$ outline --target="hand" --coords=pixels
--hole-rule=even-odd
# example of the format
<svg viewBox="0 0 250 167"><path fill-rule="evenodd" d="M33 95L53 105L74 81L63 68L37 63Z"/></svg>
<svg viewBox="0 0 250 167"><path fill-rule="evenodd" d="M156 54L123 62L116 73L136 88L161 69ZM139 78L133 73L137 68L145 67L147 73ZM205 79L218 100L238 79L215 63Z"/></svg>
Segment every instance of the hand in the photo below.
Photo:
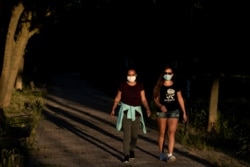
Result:
<svg viewBox="0 0 250 167"><path fill-rule="evenodd" d="M110 114L112 118L113 117L115 116L115 113L113 109Z"/></svg>
<svg viewBox="0 0 250 167"><path fill-rule="evenodd" d="M166 106L162 105L161 104L160 110L163 112L167 112L167 110Z"/></svg>
<svg viewBox="0 0 250 167"><path fill-rule="evenodd" d="M184 124L187 120L187 116L185 112L183 115L183 120L182 120Z"/></svg>
<svg viewBox="0 0 250 167"><path fill-rule="evenodd" d="M151 115L151 111L149 110L147 110L147 116L150 117Z"/></svg>

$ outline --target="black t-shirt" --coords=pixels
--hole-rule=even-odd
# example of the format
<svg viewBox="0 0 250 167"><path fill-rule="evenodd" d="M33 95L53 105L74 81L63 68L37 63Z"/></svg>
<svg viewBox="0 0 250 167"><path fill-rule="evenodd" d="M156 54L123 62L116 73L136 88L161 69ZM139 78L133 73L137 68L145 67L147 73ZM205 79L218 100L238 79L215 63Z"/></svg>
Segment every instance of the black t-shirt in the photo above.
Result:
<svg viewBox="0 0 250 167"><path fill-rule="evenodd" d="M167 110L172 110L179 109L179 104L177 96L177 92L181 90L179 86L176 84L174 84L170 86L166 86L162 85L160 91L160 103L165 106L166 106Z"/></svg>

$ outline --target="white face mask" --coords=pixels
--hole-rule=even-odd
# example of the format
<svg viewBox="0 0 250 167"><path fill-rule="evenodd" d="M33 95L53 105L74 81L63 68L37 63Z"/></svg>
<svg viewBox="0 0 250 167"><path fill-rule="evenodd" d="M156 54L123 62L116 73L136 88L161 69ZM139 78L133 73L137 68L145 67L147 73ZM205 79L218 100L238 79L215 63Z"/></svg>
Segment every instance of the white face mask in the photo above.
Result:
<svg viewBox="0 0 250 167"><path fill-rule="evenodd" d="M127 76L127 80L130 82L134 82L136 80L136 76Z"/></svg>
<svg viewBox="0 0 250 167"><path fill-rule="evenodd" d="M172 75L166 74L162 77L167 81L170 81L172 79Z"/></svg>

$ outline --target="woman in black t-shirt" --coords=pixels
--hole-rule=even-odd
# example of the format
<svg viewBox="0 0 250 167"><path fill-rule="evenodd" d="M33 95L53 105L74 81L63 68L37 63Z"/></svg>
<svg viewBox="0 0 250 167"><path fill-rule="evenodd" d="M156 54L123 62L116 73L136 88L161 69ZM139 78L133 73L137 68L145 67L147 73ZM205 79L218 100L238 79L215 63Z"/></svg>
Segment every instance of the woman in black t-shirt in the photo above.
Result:
<svg viewBox="0 0 250 167"><path fill-rule="evenodd" d="M177 159L176 158L173 154L174 147L175 141L175 136L180 115L180 109L182 112L183 123L187 121L187 117L185 107L184 100L181 91L180 87L179 87L177 82L174 82L173 77L174 76L173 69L171 66L166 66L158 79L153 91L153 97L155 104L158 108L157 115L158 128L159 128L158 142L160 154L159 159L163 161L174 161ZM167 158L164 152L164 146L165 138L166 134L168 137L168 149Z"/></svg>

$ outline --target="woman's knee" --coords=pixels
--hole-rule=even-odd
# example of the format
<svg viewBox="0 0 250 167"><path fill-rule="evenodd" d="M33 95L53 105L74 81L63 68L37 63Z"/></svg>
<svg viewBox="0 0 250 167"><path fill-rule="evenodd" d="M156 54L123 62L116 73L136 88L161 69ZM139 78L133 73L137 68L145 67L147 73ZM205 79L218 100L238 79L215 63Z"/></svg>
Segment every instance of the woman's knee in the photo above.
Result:
<svg viewBox="0 0 250 167"><path fill-rule="evenodd" d="M159 132L159 136L160 138L164 138L165 137L165 133L163 132Z"/></svg>

